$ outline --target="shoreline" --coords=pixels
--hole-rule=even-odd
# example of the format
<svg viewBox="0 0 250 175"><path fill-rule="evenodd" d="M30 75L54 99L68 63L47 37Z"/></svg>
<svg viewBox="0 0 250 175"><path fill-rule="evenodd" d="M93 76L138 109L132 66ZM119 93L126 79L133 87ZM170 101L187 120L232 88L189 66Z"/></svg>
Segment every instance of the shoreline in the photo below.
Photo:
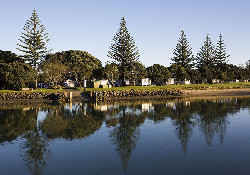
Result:
<svg viewBox="0 0 250 175"><path fill-rule="evenodd" d="M239 89L220 89L202 90L183 90L181 91L185 93L181 96L183 97L190 98L194 98L211 97L250 97L250 88L241 88Z"/></svg>
<svg viewBox="0 0 250 175"><path fill-rule="evenodd" d="M160 99L181 98L185 98L190 99L190 98L194 99L209 98L217 98L224 97L222 98L229 97L250 97L250 88L243 88L239 89L225 89L217 90L219 89L201 90L182 90L180 91L184 93L183 94L176 96L170 96L172 95L166 96L157 96L143 97L145 96L138 97L134 97L119 99L111 99L111 101L120 101L129 99L132 100L144 100L142 99L148 100L153 99L155 100ZM50 103L54 102L52 100L44 99L13 99L9 100L0 100L0 104L9 103ZM73 96L71 103L72 101L73 103L77 102L90 102L94 100L92 98L85 96L82 98L75 96L75 100ZM61 103L65 103L63 102L58 102Z"/></svg>

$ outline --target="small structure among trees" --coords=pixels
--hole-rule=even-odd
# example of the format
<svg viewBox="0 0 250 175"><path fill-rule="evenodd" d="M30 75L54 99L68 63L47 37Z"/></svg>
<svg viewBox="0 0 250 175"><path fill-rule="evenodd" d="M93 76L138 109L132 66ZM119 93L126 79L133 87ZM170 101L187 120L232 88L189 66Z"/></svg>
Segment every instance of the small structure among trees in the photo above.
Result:
<svg viewBox="0 0 250 175"><path fill-rule="evenodd" d="M151 79L147 78L142 78L144 79L139 79L136 81L136 85L139 86L151 86Z"/></svg>

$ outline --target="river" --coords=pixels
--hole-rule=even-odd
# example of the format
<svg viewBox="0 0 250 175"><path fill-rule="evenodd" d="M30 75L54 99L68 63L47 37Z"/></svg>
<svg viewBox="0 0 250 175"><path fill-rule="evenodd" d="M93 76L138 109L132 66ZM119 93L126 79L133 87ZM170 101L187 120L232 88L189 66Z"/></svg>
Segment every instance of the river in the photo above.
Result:
<svg viewBox="0 0 250 175"><path fill-rule="evenodd" d="M244 175L250 174L250 98L217 98L215 99L179 99L131 103L127 102L116 104L77 103L69 104L38 103L34 104L13 104L5 103L0 105L0 174L6 175L25 174L37 175L42 174L99 174L115 175L122 174L134 174L138 175L165 174L173 175L186 174L218 175L225 174L237 174Z"/></svg>

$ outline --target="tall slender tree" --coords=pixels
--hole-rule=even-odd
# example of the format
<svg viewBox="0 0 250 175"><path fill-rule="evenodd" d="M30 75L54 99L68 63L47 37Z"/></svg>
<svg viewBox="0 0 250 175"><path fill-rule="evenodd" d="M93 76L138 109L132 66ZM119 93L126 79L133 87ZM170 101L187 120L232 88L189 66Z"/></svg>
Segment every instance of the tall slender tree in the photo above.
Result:
<svg viewBox="0 0 250 175"><path fill-rule="evenodd" d="M113 42L114 40L114 44L111 45L110 50L109 52L108 50L108 56L118 62L120 72L123 77L122 76L123 81L122 81L124 86L125 84L125 77L129 75L133 68L134 63L138 61L139 57L140 57L138 48L135 46L135 42L133 38L128 31L126 24L126 23L124 16L121 20L120 27L117 33L114 37Z"/></svg>
<svg viewBox="0 0 250 175"><path fill-rule="evenodd" d="M227 67L226 59L231 55L227 55L226 50L226 44L225 46L224 41L221 34L219 36L219 40L218 40L215 52L215 65L216 71L215 69L216 76L215 76L218 80L223 81L225 81L227 79L226 74L227 69L228 65Z"/></svg>
<svg viewBox="0 0 250 175"><path fill-rule="evenodd" d="M201 74L201 78L203 82L211 83L213 78L214 78L214 74L215 56L215 50L214 45L213 45L211 40L208 34L207 35L205 41L203 45L198 53L196 58L197 60L197 67Z"/></svg>
<svg viewBox="0 0 250 175"><path fill-rule="evenodd" d="M24 31L22 35L20 40L19 38L20 44L16 44L18 45L18 50L24 53L24 59L29 62L29 63L34 69L37 73L37 69L40 59L47 53L51 51L49 49L48 51L47 43L50 39L48 37L48 33L45 33L45 27L42 25L37 13L35 9L34 9L30 18L26 23L23 29ZM37 77L35 83L35 88L37 88Z"/></svg>
<svg viewBox="0 0 250 175"><path fill-rule="evenodd" d="M226 63L226 59L231 55L227 55L226 50L226 44L225 46L224 41L221 34L219 35L219 39L217 43L215 54L215 60L216 64L225 63Z"/></svg>
<svg viewBox="0 0 250 175"><path fill-rule="evenodd" d="M186 69L186 71L191 70L191 69L194 65L193 60L194 62L194 58L192 54L192 49L189 45L189 42L187 40L186 35L183 29L181 32L181 34L176 47L173 54L174 54L174 58L173 56L172 61L175 62L173 63L178 65L176 66L180 66Z"/></svg>

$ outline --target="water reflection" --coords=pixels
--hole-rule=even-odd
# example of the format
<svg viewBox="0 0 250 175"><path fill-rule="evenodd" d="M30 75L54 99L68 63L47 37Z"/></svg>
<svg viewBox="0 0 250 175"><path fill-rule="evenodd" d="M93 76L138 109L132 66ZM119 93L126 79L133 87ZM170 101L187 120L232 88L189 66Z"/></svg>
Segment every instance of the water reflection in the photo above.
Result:
<svg viewBox="0 0 250 175"><path fill-rule="evenodd" d="M137 143L140 138L140 130L139 128L140 124L144 123L144 122L146 118L141 111L137 110L136 106L128 107L124 105L120 106L119 107L119 112L115 113L118 115L111 117L117 119L116 122L117 124L115 128L111 130L110 136L112 141L115 146L115 152L116 150L121 158L123 167L126 171L128 164L128 162L132 154L133 149L135 149ZM112 114L110 115L114 114L114 109L112 110L111 108Z"/></svg>
<svg viewBox="0 0 250 175"><path fill-rule="evenodd" d="M103 122L105 117L104 113L94 109L91 104L87 104L83 105L82 104L78 104L71 108L65 107L63 106L59 108L53 109L47 109L47 114L46 118L40 125L40 127L45 134L46 134L48 138L52 139L59 138L70 139L70 140L74 139L78 139L87 137L92 134L100 128Z"/></svg>
<svg viewBox="0 0 250 175"><path fill-rule="evenodd" d="M32 174L37 175L42 174L42 172L46 165L46 160L48 160L50 155L50 152L48 148L49 147L48 140L48 139L36 126L35 129L32 131L27 132L27 133L22 137L26 139L26 141L20 145L21 150L23 159L25 161L28 168L31 173Z"/></svg>
<svg viewBox="0 0 250 175"><path fill-rule="evenodd" d="M250 108L250 98L232 98L230 99L202 100L188 100L178 99L170 101L160 102L155 102L123 104L104 104L84 103L61 105L27 106L16 108L9 106L2 106L0 109L0 144L6 144L19 138L23 140L20 145L21 154L31 173L36 175L41 174L46 165L46 161L50 158L50 142L55 139L64 139L68 140L81 139L91 136L104 125L109 128L109 135L110 139L122 161L122 167L126 170L133 152L140 139L141 134L140 127L146 120L153 121L155 124L163 122L167 119L171 120L177 138L184 153L188 152L188 143L195 128L199 128L208 146L213 145L213 139L217 134L222 144L225 137L228 123L230 124L227 116L238 112L242 109ZM41 120L41 111L44 115Z"/></svg>

